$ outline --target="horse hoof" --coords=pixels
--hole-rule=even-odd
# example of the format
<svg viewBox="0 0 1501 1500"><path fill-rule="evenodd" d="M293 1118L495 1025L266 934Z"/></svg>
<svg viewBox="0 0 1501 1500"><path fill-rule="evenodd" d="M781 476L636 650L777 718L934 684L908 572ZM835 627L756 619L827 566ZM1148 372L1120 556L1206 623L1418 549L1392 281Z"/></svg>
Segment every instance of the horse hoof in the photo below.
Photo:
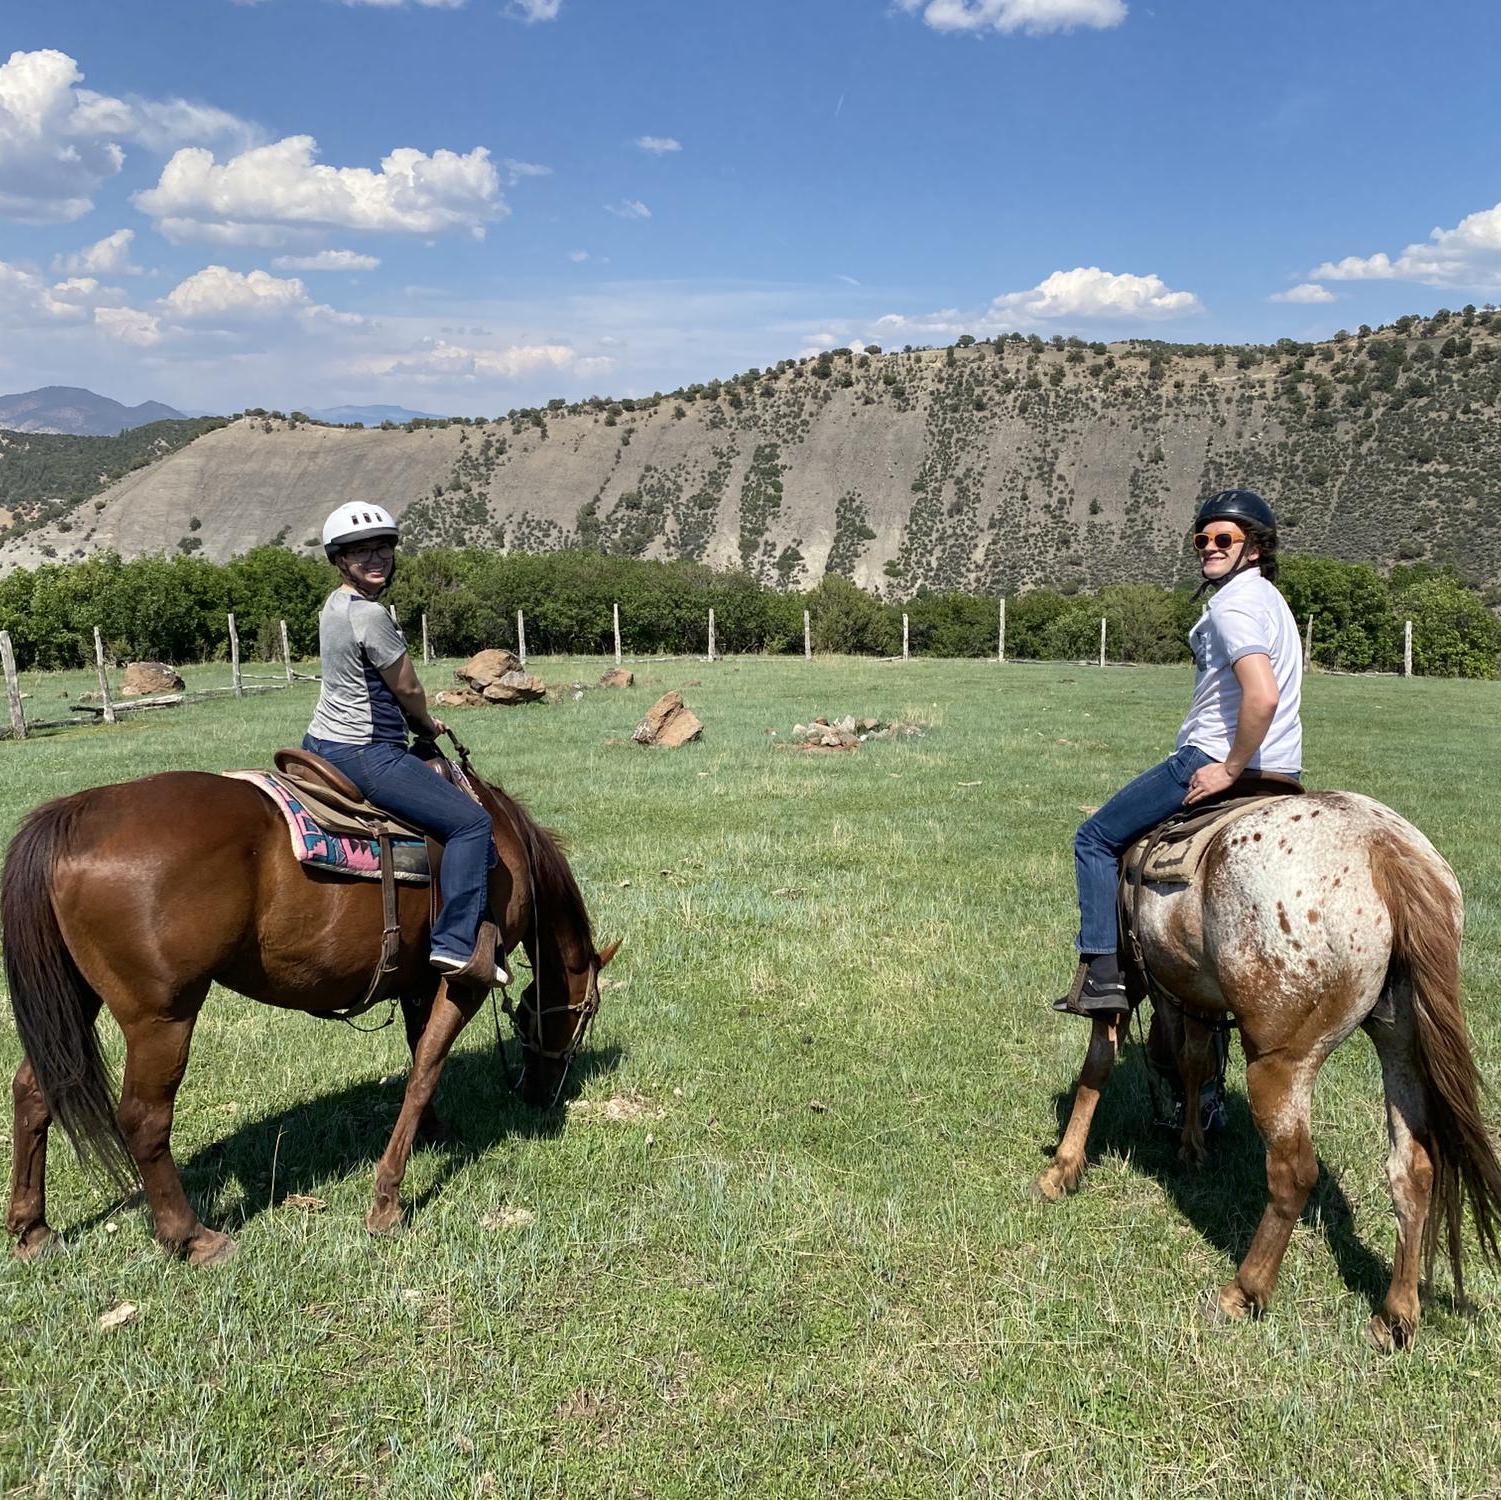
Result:
<svg viewBox="0 0 1501 1500"><path fill-rule="evenodd" d="M1077 1176L1072 1179L1064 1172L1054 1166L1041 1175L1034 1184L1033 1194L1035 1198L1054 1203L1063 1201L1076 1189L1078 1181Z"/></svg>
<svg viewBox="0 0 1501 1500"><path fill-rule="evenodd" d="M1234 1280L1225 1284L1207 1298L1204 1311L1209 1321L1214 1323L1243 1321L1258 1315L1259 1309Z"/></svg>
<svg viewBox="0 0 1501 1500"><path fill-rule="evenodd" d="M399 1201L387 1204L378 1204L369 1211L366 1218L366 1228L371 1235L389 1236L399 1233L403 1227L401 1206Z"/></svg>
<svg viewBox="0 0 1501 1500"><path fill-rule="evenodd" d="M224 1264L235 1256L238 1250L237 1243L227 1234L205 1229L198 1234L190 1244L187 1254L187 1262L194 1267L206 1267Z"/></svg>
<svg viewBox="0 0 1501 1500"><path fill-rule="evenodd" d="M1400 1321L1390 1322L1380 1314L1372 1317L1366 1329L1367 1340L1379 1353L1387 1354L1410 1347L1417 1330L1408 1327Z"/></svg>
<svg viewBox="0 0 1501 1500"><path fill-rule="evenodd" d="M24 1232L12 1247L12 1256L23 1263L35 1263L55 1253L60 1253L64 1247L61 1237L47 1225L38 1225Z"/></svg>

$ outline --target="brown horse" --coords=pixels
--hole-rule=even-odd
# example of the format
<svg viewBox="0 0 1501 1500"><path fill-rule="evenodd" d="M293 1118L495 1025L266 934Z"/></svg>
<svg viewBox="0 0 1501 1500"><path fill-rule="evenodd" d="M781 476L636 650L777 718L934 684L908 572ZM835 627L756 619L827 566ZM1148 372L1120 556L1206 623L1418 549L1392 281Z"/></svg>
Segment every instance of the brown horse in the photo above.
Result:
<svg viewBox="0 0 1501 1500"><path fill-rule="evenodd" d="M235 1249L229 1236L204 1226L187 1200L169 1147L173 1110L197 1018L213 982L269 1004L317 1014L340 1011L363 1000L381 947L384 908L378 883L312 872L294 859L280 812L263 793L243 781L198 772L171 772L64 796L31 812L10 845L0 891L7 982L25 1056L14 1080L13 1168L7 1227L23 1260L40 1254L54 1240L44 1209L48 1125L55 1119L82 1158L118 1182L142 1181L161 1244L196 1264L213 1264ZM551 1102L599 1001L598 973L619 945L597 952L580 890L553 836L502 790L470 777L491 819L500 859L490 875L490 907L502 929L497 955L523 945L533 972L516 1015L523 1048L522 1093L532 1103ZM451 988L428 965L429 891L399 886L400 951L390 992L400 997L413 1064L395 1127L379 1163L367 1226L388 1233L401 1221L400 1187L417 1133L439 1130L431 1103L451 1045L485 998L483 990ZM102 1003L125 1035L125 1065L117 1108L94 1028Z"/></svg>
<svg viewBox="0 0 1501 1500"><path fill-rule="evenodd" d="M1268 1205L1237 1275L1218 1292L1218 1312L1236 1319L1259 1313L1269 1304L1293 1229L1319 1176L1309 1125L1313 1081L1325 1058L1359 1026L1372 1038L1382 1066L1390 1144L1388 1174L1398 1225L1392 1277L1382 1310L1369 1327L1379 1347L1409 1342L1419 1325L1419 1269L1429 1272L1442 1228L1458 1297L1462 1303L1462 1217L1468 1199L1482 1251L1494 1263L1501 1215L1501 1167L1479 1111L1479 1080L1461 1004L1459 958L1464 906L1452 870L1420 832L1387 807L1354 793L1324 792L1270 802L1232 824L1212 845L1192 884L1145 887L1140 936L1148 967L1179 1004L1161 1010L1179 1071L1187 1102L1181 1155L1197 1164L1206 1154L1197 1101L1214 1068L1212 1027L1229 1011L1241 1027L1250 1109L1267 1146ZM1095 1020L1069 1123L1038 1189L1053 1201L1078 1187L1090 1123L1116 1057L1117 1026Z"/></svg>

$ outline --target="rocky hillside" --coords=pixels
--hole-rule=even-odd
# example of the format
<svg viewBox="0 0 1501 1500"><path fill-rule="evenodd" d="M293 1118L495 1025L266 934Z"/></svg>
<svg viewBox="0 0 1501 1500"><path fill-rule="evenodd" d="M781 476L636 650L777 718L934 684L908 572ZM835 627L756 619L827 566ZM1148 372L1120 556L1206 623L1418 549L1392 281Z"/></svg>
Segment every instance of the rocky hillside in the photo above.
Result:
<svg viewBox="0 0 1501 1500"><path fill-rule="evenodd" d="M1256 486L1278 504L1290 548L1387 565L1400 559L1451 562L1476 582L1501 580L1501 533L1478 521L1501 482L1501 316L1469 309L1318 342L1249 348L1006 338L936 350L828 354L645 400L549 406L494 422L355 432L247 415L116 484L74 510L69 532L55 524L0 546L0 561L29 563L109 545L127 554L184 547L222 558L257 541L310 545L328 508L344 498L371 498L400 513L411 539L536 550L581 544L629 555L691 557L795 585L834 571L898 597L924 587L1006 592L1035 583L1091 585L1120 580L1173 581L1189 566L1183 537L1195 497L1228 483Z"/></svg>

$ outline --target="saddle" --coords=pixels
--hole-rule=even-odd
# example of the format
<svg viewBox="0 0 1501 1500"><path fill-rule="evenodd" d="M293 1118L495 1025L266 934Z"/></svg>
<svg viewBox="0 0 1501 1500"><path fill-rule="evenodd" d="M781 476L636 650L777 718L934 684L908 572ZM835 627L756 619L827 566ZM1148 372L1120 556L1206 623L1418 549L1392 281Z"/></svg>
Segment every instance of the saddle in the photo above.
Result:
<svg viewBox="0 0 1501 1500"><path fill-rule="evenodd" d="M1139 913L1142 888L1148 884L1191 884L1214 840L1238 819L1272 800L1305 794L1303 783L1295 777L1271 772L1247 771L1223 793L1174 814L1144 834L1127 849L1121 858L1117 900L1121 947L1127 973L1139 982L1138 1000L1144 993L1178 1003L1150 973L1140 941Z"/></svg>
<svg viewBox="0 0 1501 1500"><path fill-rule="evenodd" d="M322 1013L345 1021L363 1013L385 997L386 982L398 967L400 931L396 894L397 881L430 885L433 921L441 898L439 886L442 844L420 828L369 802L353 781L328 760L299 748L284 748L273 754L274 775L260 770L224 773L255 785L279 807L291 830L294 855L301 861L338 874L380 879L382 893L383 931L380 958L364 1000L338 1011ZM435 752L424 758L434 771L479 802L467 779L450 761ZM493 922L483 922L476 956L477 974L493 971L493 950L497 935Z"/></svg>

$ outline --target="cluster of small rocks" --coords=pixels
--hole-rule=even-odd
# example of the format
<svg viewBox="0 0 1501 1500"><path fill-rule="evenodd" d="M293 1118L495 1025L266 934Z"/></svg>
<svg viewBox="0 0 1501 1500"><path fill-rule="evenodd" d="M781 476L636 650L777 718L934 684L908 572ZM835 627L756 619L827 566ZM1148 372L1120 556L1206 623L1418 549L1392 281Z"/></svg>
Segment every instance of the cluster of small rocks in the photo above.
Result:
<svg viewBox="0 0 1501 1500"><path fill-rule="evenodd" d="M921 724L894 722L888 723L875 718L848 715L833 721L821 715L807 724L794 724L788 744L790 748L839 751L856 750L867 740L921 735L925 731Z"/></svg>
<svg viewBox="0 0 1501 1500"><path fill-rule="evenodd" d="M454 673L458 688L439 692L434 703L446 707L510 706L543 700L548 688L543 680L526 672L516 654L504 649L488 649L478 653Z"/></svg>

